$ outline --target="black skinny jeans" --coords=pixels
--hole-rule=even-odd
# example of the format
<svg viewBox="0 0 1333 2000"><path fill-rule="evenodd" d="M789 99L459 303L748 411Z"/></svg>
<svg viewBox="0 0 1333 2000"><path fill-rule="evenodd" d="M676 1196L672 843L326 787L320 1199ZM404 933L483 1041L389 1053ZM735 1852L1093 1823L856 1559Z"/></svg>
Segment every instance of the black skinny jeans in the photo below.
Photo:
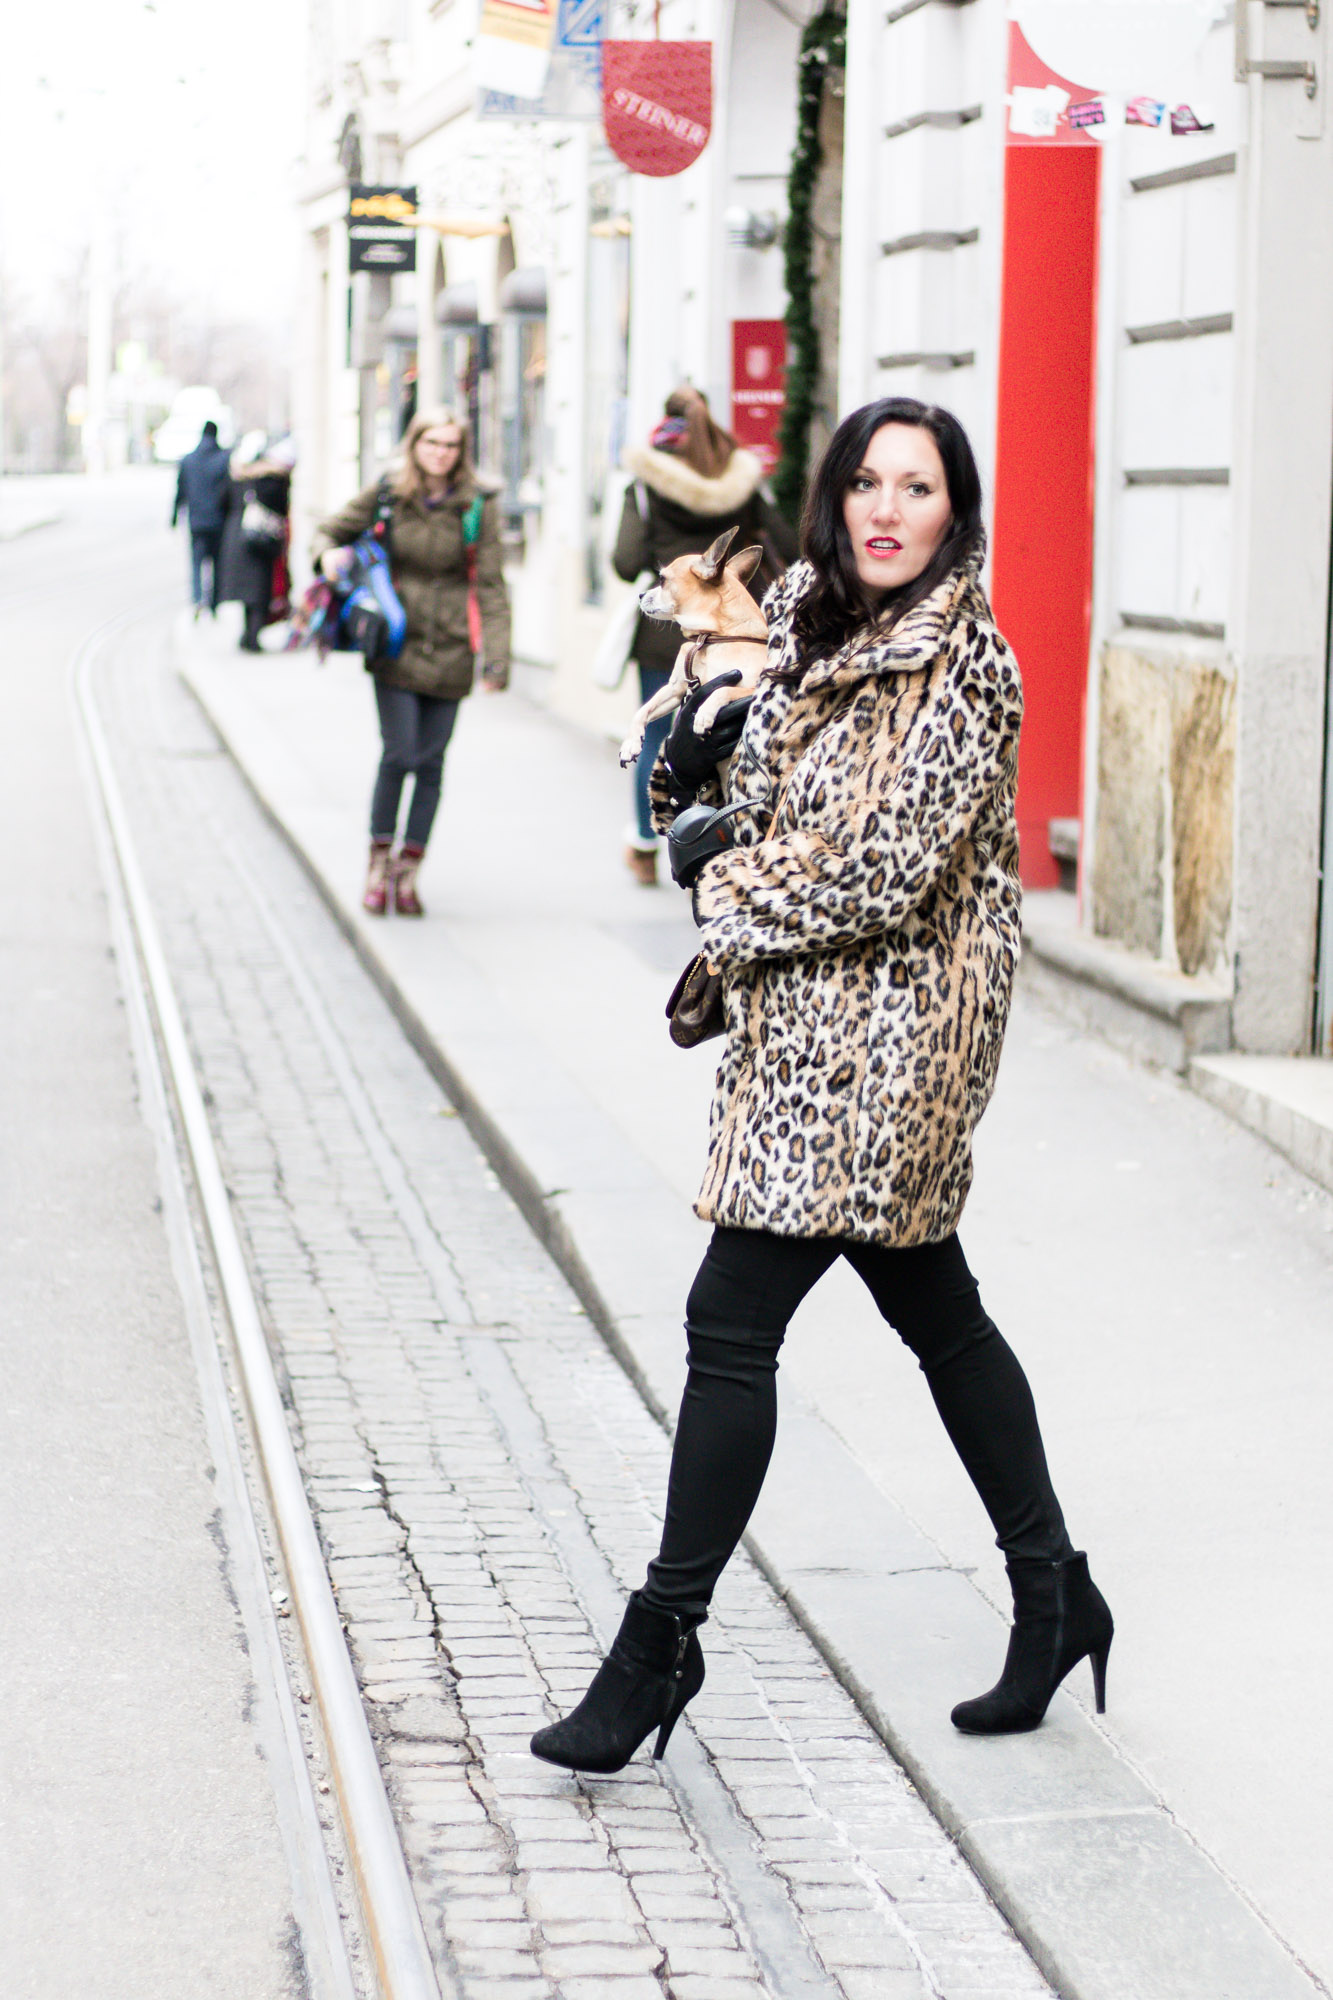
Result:
<svg viewBox="0 0 1333 2000"><path fill-rule="evenodd" d="M657 1608L695 1619L706 1615L715 1585L750 1519L770 1461L776 1429L776 1370L787 1324L802 1300L838 1257L844 1255L870 1291L878 1309L918 1358L951 1441L978 1491L1006 1556L1059 1560L1074 1553L1050 1479L1030 1388L1024 1370L984 1310L956 1234L937 1244L894 1250L836 1238L804 1239L719 1228L715 1232L686 1303L689 1370L674 1443L661 1551L650 1565L642 1598Z"/></svg>
<svg viewBox="0 0 1333 2000"><path fill-rule="evenodd" d="M404 836L406 843L426 848L441 795L444 756L454 728L459 704L457 700L437 698L375 682L375 692L383 744L383 750L371 803L371 840L391 841L395 835L402 791L407 774L414 774L413 793Z"/></svg>

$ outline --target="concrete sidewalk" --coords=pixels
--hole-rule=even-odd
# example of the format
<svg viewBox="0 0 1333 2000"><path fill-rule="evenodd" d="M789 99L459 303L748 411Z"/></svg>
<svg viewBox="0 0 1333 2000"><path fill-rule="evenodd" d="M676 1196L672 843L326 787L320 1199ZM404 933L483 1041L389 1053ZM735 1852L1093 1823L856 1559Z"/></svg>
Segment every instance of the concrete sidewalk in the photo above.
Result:
<svg viewBox="0 0 1333 2000"><path fill-rule="evenodd" d="M0 476L0 542L15 539L37 528L54 524L63 518L66 498L75 484L81 486L86 483L81 475L36 475L32 476Z"/></svg>
<svg viewBox="0 0 1333 2000"><path fill-rule="evenodd" d="M1333 1202L1210 1104L1019 1000L993 1109L982 1127L964 1238L990 1307L1030 1368L1072 1533L1086 1547L1119 1620L1104 1725L1088 1717L1086 1668L1035 1736L990 1743L960 1738L947 1722L953 1700L991 1684L1003 1655L1004 1572L914 1366L840 1266L797 1316L784 1360L782 1438L751 1546L973 1862L1054 1983L1073 2000L1275 2000L1327 1991L1333 1976L1333 1913L1327 1895L1333 1804L1324 1661L1329 1643L1327 1430L1333 1373L1327 1343ZM468 703L451 752L445 806L423 877L426 923L366 920L359 910L366 805L378 747L368 681L352 661L233 654L222 632L181 628L182 664L199 698L523 1203L657 1410L673 1412L682 1380L681 1304L707 1235L689 1210L702 1164L713 1060L670 1047L661 1006L695 938L682 898L635 888L620 863L626 784L608 747L570 731L516 696Z"/></svg>

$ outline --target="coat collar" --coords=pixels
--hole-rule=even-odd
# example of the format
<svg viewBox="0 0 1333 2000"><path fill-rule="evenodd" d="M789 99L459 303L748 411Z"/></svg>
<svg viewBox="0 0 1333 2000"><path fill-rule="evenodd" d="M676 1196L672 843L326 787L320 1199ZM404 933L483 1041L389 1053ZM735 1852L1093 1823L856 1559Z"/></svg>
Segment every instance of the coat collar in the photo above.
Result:
<svg viewBox="0 0 1333 2000"><path fill-rule="evenodd" d="M624 462L628 471L663 498L703 518L720 518L739 512L759 487L763 476L763 466L757 456L743 449L734 450L724 471L715 478L707 478L674 454L643 446L627 451Z"/></svg>
<svg viewBox="0 0 1333 2000"><path fill-rule="evenodd" d="M424 489L407 499L399 498L398 505L410 508L426 520L434 519L447 512L463 513L483 489L471 475L465 475L457 480L452 490L433 506L427 506Z"/></svg>
<svg viewBox="0 0 1333 2000"><path fill-rule="evenodd" d="M880 635L874 622L866 624L833 653L813 663L801 680L801 690L813 690L872 677L915 672L931 664L945 648L951 629L970 599L982 617L990 614L978 581L983 552L977 551L941 581L934 591L894 626Z"/></svg>

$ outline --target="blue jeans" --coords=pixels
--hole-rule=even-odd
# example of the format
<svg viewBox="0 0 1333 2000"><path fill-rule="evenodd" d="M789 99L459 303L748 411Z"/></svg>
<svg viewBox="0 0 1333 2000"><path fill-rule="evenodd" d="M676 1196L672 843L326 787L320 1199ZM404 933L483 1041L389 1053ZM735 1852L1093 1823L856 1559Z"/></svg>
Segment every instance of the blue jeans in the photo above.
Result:
<svg viewBox="0 0 1333 2000"><path fill-rule="evenodd" d="M656 836L652 821L649 797L649 783L651 774L674 717L669 715L650 724L646 730L644 744L634 769L634 796L638 836L646 848L655 842ZM645 702L667 685L670 676L668 670L640 665L638 669L641 703Z"/></svg>
<svg viewBox="0 0 1333 2000"><path fill-rule="evenodd" d="M370 828L372 841L391 841L395 835L403 784L410 772L415 778L404 838L407 843L426 848L440 798L444 757L456 720L459 701L422 695L408 690L384 686L376 680L375 694L384 746L373 793Z"/></svg>

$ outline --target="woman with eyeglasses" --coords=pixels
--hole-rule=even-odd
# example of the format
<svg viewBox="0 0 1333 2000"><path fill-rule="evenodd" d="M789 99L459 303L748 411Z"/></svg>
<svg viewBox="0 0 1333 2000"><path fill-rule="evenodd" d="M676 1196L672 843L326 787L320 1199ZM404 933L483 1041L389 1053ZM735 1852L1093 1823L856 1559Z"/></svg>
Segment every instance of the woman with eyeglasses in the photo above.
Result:
<svg viewBox="0 0 1333 2000"><path fill-rule="evenodd" d="M509 670L510 618L495 497L482 486L471 460L467 427L451 410L441 407L418 412L407 427L398 469L387 479L367 488L317 529L311 556L329 582L344 578L353 566L352 543L382 522L391 578L407 619L406 636L398 658L370 660L383 747L371 803L369 864L362 904L370 914L424 915L416 883L440 799L444 760L461 700L471 692L479 658L483 684L492 693L507 687ZM403 791L409 775L414 782L400 846L395 853Z"/></svg>

